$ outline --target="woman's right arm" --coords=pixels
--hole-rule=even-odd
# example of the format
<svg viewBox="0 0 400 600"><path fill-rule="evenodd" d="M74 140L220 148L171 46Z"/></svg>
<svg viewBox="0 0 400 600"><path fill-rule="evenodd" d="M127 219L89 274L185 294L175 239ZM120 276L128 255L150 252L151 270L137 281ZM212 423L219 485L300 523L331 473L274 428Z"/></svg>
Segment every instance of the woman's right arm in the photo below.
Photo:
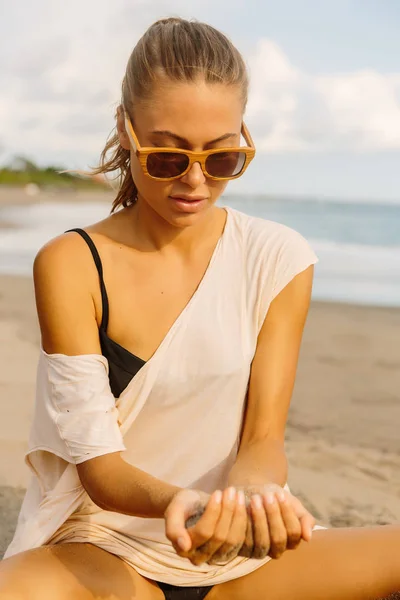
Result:
<svg viewBox="0 0 400 600"><path fill-rule="evenodd" d="M85 243L78 235L66 234L51 241L41 249L35 259L33 272L37 310L41 333L43 350L49 354L63 354L69 356L75 356L89 354L101 354L94 297L95 291L99 285L97 272ZM165 510L180 488L162 481L125 462L119 452L109 452L76 465L81 483L94 503L106 510L137 516L151 518L163 518Z"/></svg>

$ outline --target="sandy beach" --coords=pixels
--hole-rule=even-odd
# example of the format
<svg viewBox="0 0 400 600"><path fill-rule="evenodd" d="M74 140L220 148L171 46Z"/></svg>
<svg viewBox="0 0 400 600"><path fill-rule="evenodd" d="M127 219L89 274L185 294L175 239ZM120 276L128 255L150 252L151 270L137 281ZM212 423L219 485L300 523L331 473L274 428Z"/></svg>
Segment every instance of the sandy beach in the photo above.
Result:
<svg viewBox="0 0 400 600"><path fill-rule="evenodd" d="M327 303L313 303L305 331L296 383L287 430L287 448L290 464L289 484L313 512L319 523L334 526L395 523L400 521L400 460L398 430L400 419L399 389L400 385L400 310L362 307ZM1 276L0 284L0 557L12 536L20 504L30 475L23 461L32 412L39 339L32 284L29 278Z"/></svg>

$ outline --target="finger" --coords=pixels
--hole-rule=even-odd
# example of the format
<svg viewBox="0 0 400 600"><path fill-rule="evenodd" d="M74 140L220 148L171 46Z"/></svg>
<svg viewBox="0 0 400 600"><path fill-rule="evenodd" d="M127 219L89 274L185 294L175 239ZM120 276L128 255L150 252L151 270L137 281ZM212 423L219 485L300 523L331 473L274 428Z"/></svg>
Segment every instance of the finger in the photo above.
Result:
<svg viewBox="0 0 400 600"><path fill-rule="evenodd" d="M197 534L198 526L194 528L192 536L193 546L196 550L192 557L193 564L200 565L209 560L213 555L225 542L228 536L236 506L236 491L234 487L230 487L224 491L222 499L222 509L217 523L214 529L212 537L204 542L201 535ZM201 526L201 519L198 525Z"/></svg>
<svg viewBox="0 0 400 600"><path fill-rule="evenodd" d="M210 564L214 564L224 562L228 562L237 556L244 542L247 528L247 512L245 502L245 497L244 492L241 490L237 493L235 509L229 531L225 542L213 555L207 562Z"/></svg>
<svg viewBox="0 0 400 600"><path fill-rule="evenodd" d="M312 535L312 531L314 527L316 522L314 517L308 512L299 499L294 496L290 496L290 502L294 509L296 516L299 518L302 530L302 538L306 541L310 541Z"/></svg>
<svg viewBox="0 0 400 600"><path fill-rule="evenodd" d="M285 526L281 514L280 507L274 493L269 491L263 498L268 524L270 537L270 548L269 555L272 558L279 558L287 548L287 535Z"/></svg>
<svg viewBox="0 0 400 600"><path fill-rule="evenodd" d="M300 542L302 537L302 527L299 518L297 517L286 493L284 491L277 493L277 498L279 503L282 519L286 529L287 539L287 549L296 549Z"/></svg>
<svg viewBox="0 0 400 600"><path fill-rule="evenodd" d="M190 536L187 530L188 528L188 520L185 522L185 514L187 510L186 503L176 500L169 508L165 515L166 536L170 541L178 554L183 555L190 550L192 544ZM195 517L197 521L203 513L205 508L199 504L193 516L192 514L191 520Z"/></svg>
<svg viewBox="0 0 400 600"><path fill-rule="evenodd" d="M187 529L185 525L185 520L187 517L187 504L182 501L177 500L171 507L166 516L166 536L172 543L176 551L179 555L184 556L192 547L192 540L190 534L191 529ZM197 508L197 512L205 511L200 520L206 518L207 523L209 523L211 529L213 520L217 522L221 508L222 492L216 491L211 497L205 509L200 503Z"/></svg>
<svg viewBox="0 0 400 600"><path fill-rule="evenodd" d="M312 537L312 532L316 522L315 518L309 513L307 511L306 514L300 518L300 522L302 533L302 538L306 541L310 541Z"/></svg>
<svg viewBox="0 0 400 600"><path fill-rule="evenodd" d="M250 506L248 506L246 511L247 513L247 523L245 540L239 553L239 556L251 558L253 551L254 544L253 529L253 525Z"/></svg>
<svg viewBox="0 0 400 600"><path fill-rule="evenodd" d="M252 496L251 501L251 506L253 525L254 547L253 546L252 558L261 559L266 557L270 549L270 536L268 523L262 497L258 494Z"/></svg>
<svg viewBox="0 0 400 600"><path fill-rule="evenodd" d="M196 551L197 547L207 542L213 535L222 511L222 492L218 490L211 497L203 513L198 521L191 527L187 530L190 536L191 544L190 552Z"/></svg>

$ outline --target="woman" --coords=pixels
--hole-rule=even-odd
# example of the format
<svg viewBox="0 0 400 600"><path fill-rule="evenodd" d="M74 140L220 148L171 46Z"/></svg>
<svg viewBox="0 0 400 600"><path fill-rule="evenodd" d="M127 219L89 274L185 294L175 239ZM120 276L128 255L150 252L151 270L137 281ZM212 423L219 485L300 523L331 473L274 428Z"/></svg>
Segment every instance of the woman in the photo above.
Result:
<svg viewBox="0 0 400 600"><path fill-rule="evenodd" d="M42 344L38 371L37 398L27 460L34 476L23 505L15 537L0 568L0 598L83 599L104 598L242 600L258 599L376 598L400 589L399 527L323 531L286 485L287 467L284 449L284 432L302 333L310 301L315 255L300 234L281 225L215 206L230 179L242 175L254 155L254 147L243 121L248 86L245 66L239 53L221 33L206 25L168 18L153 24L136 46L128 63L117 115L117 133L106 146L98 173L122 170L122 184L109 217L82 230L68 231L42 248L35 260L34 278ZM241 131L247 146L239 148Z"/></svg>

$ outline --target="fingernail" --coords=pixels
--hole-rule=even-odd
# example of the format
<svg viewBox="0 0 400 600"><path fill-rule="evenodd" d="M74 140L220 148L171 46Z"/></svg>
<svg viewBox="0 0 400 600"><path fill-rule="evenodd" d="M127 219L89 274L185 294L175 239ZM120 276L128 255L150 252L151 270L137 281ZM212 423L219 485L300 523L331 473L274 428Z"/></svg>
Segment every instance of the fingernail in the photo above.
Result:
<svg viewBox="0 0 400 600"><path fill-rule="evenodd" d="M182 550L186 551L187 547L187 542L185 538L183 537L179 537L181 538L178 538L177 542L179 546Z"/></svg>
<svg viewBox="0 0 400 600"><path fill-rule="evenodd" d="M222 500L222 492L219 490L218 490L215 492L214 499L217 504L221 504Z"/></svg>
<svg viewBox="0 0 400 600"><path fill-rule="evenodd" d="M237 500L238 498L238 504L242 506L246 505L245 504L245 495L243 491L241 489L239 492L238 490L238 495Z"/></svg>
<svg viewBox="0 0 400 600"><path fill-rule="evenodd" d="M234 487L230 487L228 491L228 499L229 501L233 501L235 499L236 493L236 489Z"/></svg>
<svg viewBox="0 0 400 600"><path fill-rule="evenodd" d="M251 497L254 505L256 509L261 509L262 507L262 501L260 496L259 495L255 495Z"/></svg>
<svg viewBox="0 0 400 600"><path fill-rule="evenodd" d="M309 531L309 540L311 540L313 532L313 531L311 528Z"/></svg>
<svg viewBox="0 0 400 600"><path fill-rule="evenodd" d="M274 493L270 492L269 491L266 495L266 499L267 503L273 505L275 501L275 497Z"/></svg>

